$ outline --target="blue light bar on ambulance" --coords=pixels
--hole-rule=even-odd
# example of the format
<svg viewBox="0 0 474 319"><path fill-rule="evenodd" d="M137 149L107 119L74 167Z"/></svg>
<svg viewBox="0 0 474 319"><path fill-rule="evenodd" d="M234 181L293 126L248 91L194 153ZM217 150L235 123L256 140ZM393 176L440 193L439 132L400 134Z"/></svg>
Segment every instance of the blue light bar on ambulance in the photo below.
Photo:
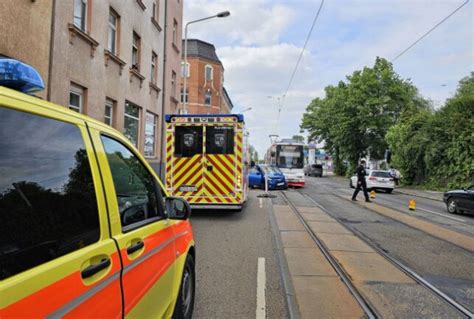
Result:
<svg viewBox="0 0 474 319"><path fill-rule="evenodd" d="M6 87L25 93L31 93L42 90L45 88L43 80L37 70L31 66L17 60L6 58L0 58L0 86Z"/></svg>

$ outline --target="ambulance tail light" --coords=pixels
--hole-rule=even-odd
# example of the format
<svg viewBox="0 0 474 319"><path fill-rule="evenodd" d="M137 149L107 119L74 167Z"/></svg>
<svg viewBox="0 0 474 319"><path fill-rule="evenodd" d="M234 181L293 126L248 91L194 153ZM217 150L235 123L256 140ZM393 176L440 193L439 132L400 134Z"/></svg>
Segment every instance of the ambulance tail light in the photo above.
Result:
<svg viewBox="0 0 474 319"><path fill-rule="evenodd" d="M31 93L39 91L44 90L45 87L44 82L40 75L36 69L29 65L14 59L4 58L0 58L0 86L6 87L25 93Z"/></svg>

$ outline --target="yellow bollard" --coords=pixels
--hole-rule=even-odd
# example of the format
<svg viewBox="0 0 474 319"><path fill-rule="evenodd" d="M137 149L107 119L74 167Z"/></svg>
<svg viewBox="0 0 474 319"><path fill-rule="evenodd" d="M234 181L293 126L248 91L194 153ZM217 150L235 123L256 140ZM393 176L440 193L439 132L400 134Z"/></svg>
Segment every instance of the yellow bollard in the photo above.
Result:
<svg viewBox="0 0 474 319"><path fill-rule="evenodd" d="M373 189L370 193L370 197L371 199L375 199L376 195L376 193Z"/></svg>
<svg viewBox="0 0 474 319"><path fill-rule="evenodd" d="M409 210L415 210L416 208L416 204L415 200L411 199L410 201L409 199L409 204L408 206Z"/></svg>

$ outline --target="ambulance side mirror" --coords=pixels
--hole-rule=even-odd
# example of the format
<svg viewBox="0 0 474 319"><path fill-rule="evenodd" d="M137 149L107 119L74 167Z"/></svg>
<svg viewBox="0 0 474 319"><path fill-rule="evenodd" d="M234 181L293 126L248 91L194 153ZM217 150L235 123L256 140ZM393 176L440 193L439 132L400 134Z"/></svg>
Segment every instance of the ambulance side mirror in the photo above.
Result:
<svg viewBox="0 0 474 319"><path fill-rule="evenodd" d="M180 220L184 220L188 219L191 213L191 208L188 202L185 200L181 198L175 197L167 197L165 200L165 204L168 216L171 219Z"/></svg>

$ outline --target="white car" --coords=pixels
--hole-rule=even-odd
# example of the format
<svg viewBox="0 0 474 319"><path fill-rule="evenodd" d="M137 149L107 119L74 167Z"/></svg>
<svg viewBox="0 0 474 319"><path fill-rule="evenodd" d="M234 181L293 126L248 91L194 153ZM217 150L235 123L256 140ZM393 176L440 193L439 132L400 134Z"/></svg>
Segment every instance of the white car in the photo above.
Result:
<svg viewBox="0 0 474 319"><path fill-rule="evenodd" d="M395 186L394 180L389 171L381 170L366 170L366 181L368 190L385 190L388 194L392 192ZM357 184L357 176L355 175L350 178L350 187L354 189Z"/></svg>

